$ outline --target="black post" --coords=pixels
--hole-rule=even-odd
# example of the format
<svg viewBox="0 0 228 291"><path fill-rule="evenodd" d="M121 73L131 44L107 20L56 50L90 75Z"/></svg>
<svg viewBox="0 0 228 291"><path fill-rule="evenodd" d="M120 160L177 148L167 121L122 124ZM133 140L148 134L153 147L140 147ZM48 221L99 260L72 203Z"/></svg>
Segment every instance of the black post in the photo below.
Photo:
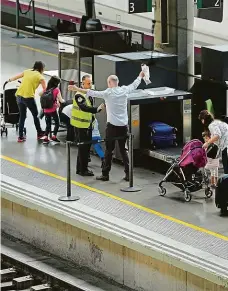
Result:
<svg viewBox="0 0 228 291"><path fill-rule="evenodd" d="M123 188L122 187L121 191L126 192L138 192L142 190L142 189L136 186L134 188L133 175L133 161L134 157L133 155L134 151L133 142L133 137L134 137L132 133L131 122L132 122L131 117L131 104L129 99L128 103L128 107L129 123L129 187Z"/></svg>
<svg viewBox="0 0 228 291"><path fill-rule="evenodd" d="M12 38L25 38L25 37L19 34L19 16L20 12L19 7L20 7L19 0L16 0L16 29L17 33L16 31L16 36Z"/></svg>
<svg viewBox="0 0 228 291"><path fill-rule="evenodd" d="M58 198L58 200L63 201L76 201L80 199L79 197L75 196L76 197L71 196L71 161L70 152L71 142L67 141L66 144L67 163L67 196L62 196Z"/></svg>
<svg viewBox="0 0 228 291"><path fill-rule="evenodd" d="M60 92L62 88L62 80L61 80L62 78L62 59L61 61L62 54L60 51L58 54L58 75L61 81L60 81Z"/></svg>
<svg viewBox="0 0 228 291"><path fill-rule="evenodd" d="M32 3L32 18L33 32L33 36L35 36L35 1L33 0Z"/></svg>

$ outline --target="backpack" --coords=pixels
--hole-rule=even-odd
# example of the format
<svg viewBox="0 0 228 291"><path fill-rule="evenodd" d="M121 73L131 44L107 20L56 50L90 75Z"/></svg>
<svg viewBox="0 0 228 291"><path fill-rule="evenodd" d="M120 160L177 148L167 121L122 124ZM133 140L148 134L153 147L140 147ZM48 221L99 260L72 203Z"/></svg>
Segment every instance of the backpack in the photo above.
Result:
<svg viewBox="0 0 228 291"><path fill-rule="evenodd" d="M50 90L45 91L40 98L40 102L42 110L43 109L49 109L53 108L55 100L53 93L53 89L48 89Z"/></svg>

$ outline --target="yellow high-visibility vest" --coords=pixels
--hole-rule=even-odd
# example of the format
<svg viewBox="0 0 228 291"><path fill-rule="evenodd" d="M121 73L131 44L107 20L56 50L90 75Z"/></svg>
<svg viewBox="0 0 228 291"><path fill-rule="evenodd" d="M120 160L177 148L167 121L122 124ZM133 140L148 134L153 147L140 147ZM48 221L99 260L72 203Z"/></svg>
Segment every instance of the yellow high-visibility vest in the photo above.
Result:
<svg viewBox="0 0 228 291"><path fill-rule="evenodd" d="M89 128L91 124L93 114L91 113L82 111L79 107L74 98L73 100L73 104L71 120L71 125L78 128ZM85 97L86 103L87 106L92 107L90 100L86 96L86 94L80 94Z"/></svg>

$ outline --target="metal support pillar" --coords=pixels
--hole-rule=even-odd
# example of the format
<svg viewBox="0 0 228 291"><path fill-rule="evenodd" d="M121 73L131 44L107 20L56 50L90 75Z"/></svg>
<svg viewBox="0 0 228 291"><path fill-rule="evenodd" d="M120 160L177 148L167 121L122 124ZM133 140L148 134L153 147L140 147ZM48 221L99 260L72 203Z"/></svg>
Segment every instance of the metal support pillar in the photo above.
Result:
<svg viewBox="0 0 228 291"><path fill-rule="evenodd" d="M169 53L173 53L178 55L178 89L184 90L188 90L192 86L193 82L193 78L188 75L194 75L194 41L193 37L194 21L194 1L184 0L155 0L155 18L156 22L155 31L155 37L154 44L155 50L161 51ZM162 26L164 30L164 22L161 26L161 20L167 20L168 39L168 43L162 43L163 33ZM165 13L163 7L168 7L168 13L167 17L162 17L162 13Z"/></svg>

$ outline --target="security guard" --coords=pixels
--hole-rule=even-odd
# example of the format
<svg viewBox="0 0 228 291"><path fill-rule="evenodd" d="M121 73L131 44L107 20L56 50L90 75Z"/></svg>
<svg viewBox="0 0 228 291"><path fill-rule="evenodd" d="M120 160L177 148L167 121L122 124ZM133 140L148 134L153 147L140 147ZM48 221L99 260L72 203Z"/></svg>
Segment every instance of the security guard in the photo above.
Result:
<svg viewBox="0 0 228 291"><path fill-rule="evenodd" d="M71 125L75 127L79 143L84 141L87 144L79 145L78 150L76 173L82 176L94 176L93 172L88 169L88 163L90 148L91 144L86 142L92 141L92 129L94 118L94 114L98 113L104 108L104 104L102 104L98 107L93 107L93 100L91 97L87 97L86 94L78 93L77 92L73 101L73 106L71 120ZM85 75L82 79L82 86L84 89L88 89L92 87L92 81L90 75Z"/></svg>

